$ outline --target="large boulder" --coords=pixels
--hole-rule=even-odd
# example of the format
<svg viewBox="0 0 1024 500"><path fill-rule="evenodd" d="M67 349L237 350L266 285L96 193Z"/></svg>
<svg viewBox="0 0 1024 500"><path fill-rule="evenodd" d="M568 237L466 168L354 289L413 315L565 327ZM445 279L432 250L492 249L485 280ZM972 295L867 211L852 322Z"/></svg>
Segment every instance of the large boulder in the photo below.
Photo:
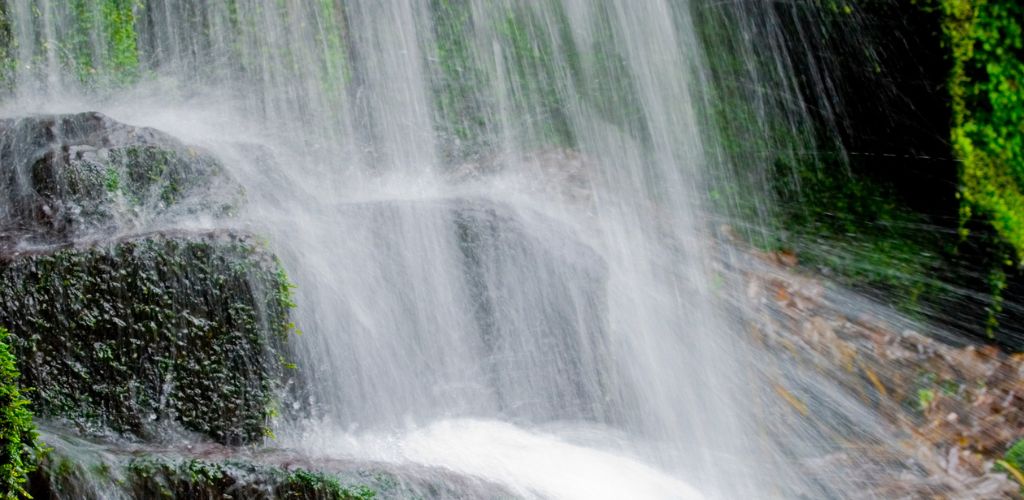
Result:
<svg viewBox="0 0 1024 500"><path fill-rule="evenodd" d="M170 227L177 217L219 217L241 200L241 190L215 158L156 130L123 125L95 112L0 120L0 325L9 328L25 386L33 387L33 409L38 415L66 420L88 433L111 432L145 441L173 435L167 431L196 433L222 443L252 443L264 437L285 372L284 342L289 326L289 284L276 258L250 236L228 232L193 234L165 229L158 233L141 231Z"/></svg>
<svg viewBox="0 0 1024 500"><path fill-rule="evenodd" d="M127 447L115 444L106 444L44 432L44 437L53 447L29 482L28 489L35 499L179 498L198 499L271 499L374 500L421 498L469 499L484 498L517 498L506 488L481 478L465 475L443 468L418 465L303 456L290 451L271 449L244 449L207 445L179 448Z"/></svg>
<svg viewBox="0 0 1024 500"><path fill-rule="evenodd" d="M536 212L518 210L509 205L478 199L454 199L434 207L450 211L462 259L463 275L472 301L474 318L491 364L486 371L503 412L520 413L525 416L545 415L550 419L598 418L610 391L607 378L614 369L606 362L610 359L606 292L608 276L607 263L593 248L579 239L568 227Z"/></svg>
<svg viewBox="0 0 1024 500"><path fill-rule="evenodd" d="M25 386L32 387L33 408L39 415L65 418L91 433L107 429L144 439L157 438L169 428L195 431L222 443L250 443L263 438L285 368L283 348L289 325L289 284L276 259L250 237L228 233L202 234L155 234L82 247L68 246L54 250L9 256L0 260L0 324L9 328Z"/></svg>
<svg viewBox="0 0 1024 500"><path fill-rule="evenodd" d="M49 243L88 236L106 236L140 229L161 219L183 214L192 215L199 213L218 215L228 211L241 200L241 188L225 173L221 164L210 154L189 146L160 131L118 123L98 112L62 115L42 115L0 120L0 249L20 243Z"/></svg>

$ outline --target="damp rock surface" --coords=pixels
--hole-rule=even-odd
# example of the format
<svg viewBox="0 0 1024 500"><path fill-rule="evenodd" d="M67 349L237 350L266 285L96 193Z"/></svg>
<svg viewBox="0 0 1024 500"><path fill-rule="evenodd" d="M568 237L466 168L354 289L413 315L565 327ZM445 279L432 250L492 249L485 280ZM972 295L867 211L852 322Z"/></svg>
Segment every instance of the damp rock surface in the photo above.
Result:
<svg viewBox="0 0 1024 500"><path fill-rule="evenodd" d="M184 447L160 447L144 444L116 444L93 441L70 435L60 428L46 428L43 435L54 448L30 480L29 489L35 499L181 498L198 499L262 499L291 498L330 500L348 500L430 498L461 499L493 498L509 499L517 497L505 488L477 477L459 474L439 467L305 456L294 451L270 448L252 449L207 444Z"/></svg>
<svg viewBox="0 0 1024 500"><path fill-rule="evenodd" d="M99 237L141 229L157 221L178 216L215 216L229 213L242 199L242 189L230 179L219 162L207 152L184 144L173 137L155 129L125 125L95 111L75 114L37 115L0 120L0 249L22 243L45 244L90 236Z"/></svg>
<svg viewBox="0 0 1024 500"><path fill-rule="evenodd" d="M41 416L66 420L86 434L105 434L137 440L169 439L183 434L224 443L253 443L262 440L278 400L288 362L285 351L291 303L289 283L276 257L252 235L229 230L194 232L172 229L180 219L217 218L226 215L243 200L241 188L229 178L217 158L157 130L123 124L94 111L74 114L36 115L0 120L0 324L11 330L11 341L21 369L23 386L32 387L33 410Z"/></svg>
<svg viewBox="0 0 1024 500"><path fill-rule="evenodd" d="M106 428L135 438L154 439L169 422L224 443L250 443L262 438L286 363L283 350L288 329L289 285L275 257L252 238L238 233L159 233L83 246L70 246L0 258L0 323L10 329L26 387L33 387L33 408L38 414L67 418L92 433Z"/></svg>

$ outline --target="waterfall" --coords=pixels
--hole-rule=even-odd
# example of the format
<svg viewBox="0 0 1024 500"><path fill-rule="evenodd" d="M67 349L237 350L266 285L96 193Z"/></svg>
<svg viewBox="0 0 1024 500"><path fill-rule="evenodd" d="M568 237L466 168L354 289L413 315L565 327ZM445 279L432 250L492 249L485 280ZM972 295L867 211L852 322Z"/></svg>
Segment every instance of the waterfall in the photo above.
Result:
<svg viewBox="0 0 1024 500"><path fill-rule="evenodd" d="M718 263L731 258L715 238L708 193L717 176L717 132L707 114L711 78L691 2L663 0L228 0L6 0L2 3L11 64L4 68L3 115L96 110L126 123L157 128L215 153L245 190L246 204L232 219L175 221L179 227L237 226L265 236L296 285L295 321L303 334L292 339L299 382L276 424L273 445L310 455L438 466L497 482L524 496L579 498L724 498L845 496L855 479L829 470L827 484L794 465L794 456L819 447L820 436L798 423L775 426L767 354L751 345L733 301L734 287ZM873 436L889 435L854 397L822 402ZM827 394L833 386L794 367L795 376Z"/></svg>

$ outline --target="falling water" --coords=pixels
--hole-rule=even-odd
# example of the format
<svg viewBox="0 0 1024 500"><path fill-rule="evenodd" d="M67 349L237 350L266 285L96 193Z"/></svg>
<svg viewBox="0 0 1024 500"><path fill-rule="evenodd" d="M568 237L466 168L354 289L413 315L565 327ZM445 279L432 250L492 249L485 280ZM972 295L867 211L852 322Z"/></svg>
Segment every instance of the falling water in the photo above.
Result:
<svg viewBox="0 0 1024 500"><path fill-rule="evenodd" d="M711 236L707 198L716 134L705 115L709 86L704 56L689 2L665 0L345 0L225 1L7 0L3 3L15 66L6 68L6 114L98 110L127 123L156 127L216 153L246 190L247 204L237 218L211 223L177 219L175 225L224 224L266 235L297 286L297 324L304 334L293 339L302 383L269 445L321 456L433 465L495 481L524 496L730 498L843 495L849 478L839 473L824 482L786 464L818 444L816 435L794 425L787 440L772 425L763 357L749 345L714 266L722 250ZM857 402L835 399L830 406L844 409L869 432L884 436ZM817 381L817 391L830 392L829 381Z"/></svg>

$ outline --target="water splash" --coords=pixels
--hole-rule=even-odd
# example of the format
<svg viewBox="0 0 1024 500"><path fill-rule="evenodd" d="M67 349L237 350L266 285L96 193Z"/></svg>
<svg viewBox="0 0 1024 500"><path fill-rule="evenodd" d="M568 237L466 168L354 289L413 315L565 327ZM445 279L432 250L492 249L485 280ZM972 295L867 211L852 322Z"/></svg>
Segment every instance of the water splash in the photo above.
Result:
<svg viewBox="0 0 1024 500"><path fill-rule="evenodd" d="M671 475L651 467L641 460L622 453L622 448L632 446L623 436L601 429L573 429L568 438L551 431L529 431L501 421L467 420L445 420L398 434L386 435L344 434L317 434L306 436L304 445L312 454L336 455L340 453L390 462L405 462L444 467L466 475L478 477L507 486L512 492L525 498L599 499L634 498L652 498L700 500L706 497Z"/></svg>
<svg viewBox="0 0 1024 500"><path fill-rule="evenodd" d="M528 497L672 497L855 496L854 480L835 473L809 478L794 457L828 446L802 423L780 424L764 354L750 345L730 298L736 290L714 267L720 252L709 230L708 190L717 134L703 117L709 80L689 2L606 0L453 0L222 2L153 0L145 2L5 0L16 63L7 76L12 90L3 114L96 109L129 123L156 127L216 153L246 190L248 205L237 218L220 222L266 234L298 287L296 321L306 334L294 341L306 388L297 413L279 423L280 444L327 455L336 453L437 465L500 482ZM555 422L563 428L613 430L614 438L579 444L542 430ZM865 416L866 433L885 436L856 399L843 397L821 404L843 415ZM818 381L813 393L834 391L830 381ZM399 435L397 446L375 436ZM799 380L815 380L800 369Z"/></svg>

